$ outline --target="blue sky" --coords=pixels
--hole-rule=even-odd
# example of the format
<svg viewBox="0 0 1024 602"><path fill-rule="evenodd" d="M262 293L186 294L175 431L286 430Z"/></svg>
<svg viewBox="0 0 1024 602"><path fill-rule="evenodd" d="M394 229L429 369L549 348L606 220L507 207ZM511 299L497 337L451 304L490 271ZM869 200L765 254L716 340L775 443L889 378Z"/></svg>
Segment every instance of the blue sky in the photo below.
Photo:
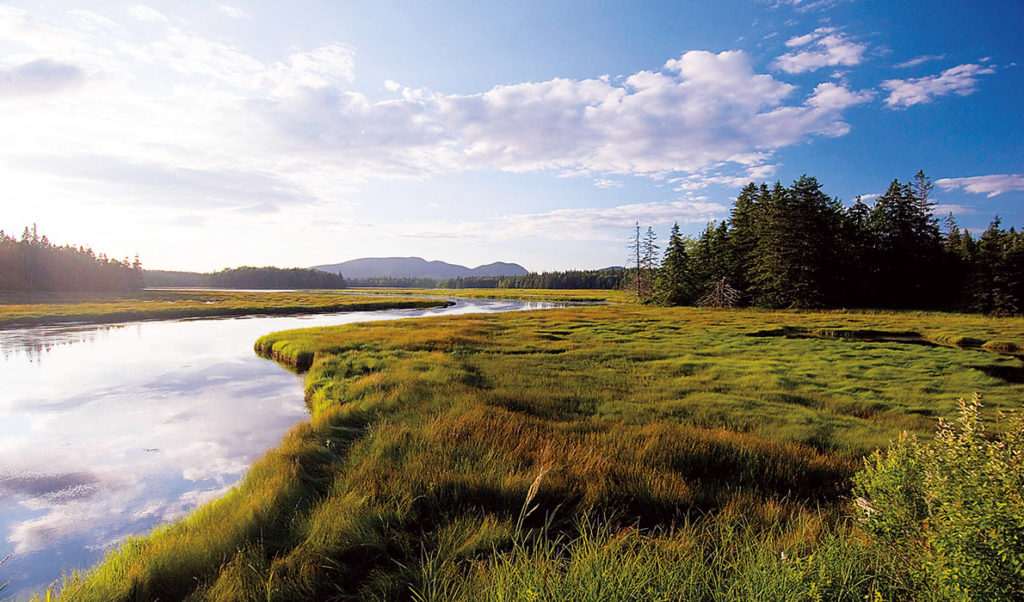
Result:
<svg viewBox="0 0 1024 602"><path fill-rule="evenodd" d="M32 222L57 242L86 243L117 257L138 254L149 268L207 270L240 265L304 266L370 256L417 255L475 266L497 260L518 262L533 270L592 268L625 263L631 224L652 225L664 239L673 221L694 235L710 220L723 218L742 183L818 177L827 192L846 202L882 193L893 178L908 180L921 168L935 180L940 213L953 212L962 225L980 233L997 213L1005 225L1024 226L1024 121L1021 117L1024 7L1020 2L869 2L862 0L806 0L694 2L231 2L18 2L0 5L0 182L0 227L17 233Z"/></svg>

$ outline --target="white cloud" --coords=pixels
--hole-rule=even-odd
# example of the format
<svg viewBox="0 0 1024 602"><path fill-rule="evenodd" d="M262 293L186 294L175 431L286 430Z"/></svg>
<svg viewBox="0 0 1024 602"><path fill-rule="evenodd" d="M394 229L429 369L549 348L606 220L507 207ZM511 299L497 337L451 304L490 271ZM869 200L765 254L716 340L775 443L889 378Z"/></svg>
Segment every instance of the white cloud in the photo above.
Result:
<svg viewBox="0 0 1024 602"><path fill-rule="evenodd" d="M140 21L152 23L162 23L167 21L167 19L161 12L151 7L143 5L136 5L128 10L130 16Z"/></svg>
<svg viewBox="0 0 1024 602"><path fill-rule="evenodd" d="M676 171L697 171L722 162L750 167L778 148L814 135L837 135L847 130L841 111L867 96L835 84L826 84L800 105L783 105L795 88L766 74L755 73L745 53L691 51L666 63L664 72L642 71L628 76L620 86L605 79L560 79L500 86L476 95L449 95L405 88L402 99L374 103L361 94L340 88L296 92L264 104L267 116L294 147L333 155L361 165L376 158L379 167L391 173L415 174L481 168L495 168L509 171L558 170L644 175L659 178Z"/></svg>
<svg viewBox="0 0 1024 602"><path fill-rule="evenodd" d="M908 107L921 103L931 102L935 97L943 96L954 93L964 97L976 91L977 76L995 73L995 69L990 65L980 64L963 64L944 70L942 74L902 80L896 79L883 81L881 87L889 91L889 95L884 101L889 108Z"/></svg>
<svg viewBox="0 0 1024 602"><path fill-rule="evenodd" d="M10 96L19 96L43 94L58 92L77 85L84 81L85 75L82 69L75 65L61 62L50 59L43 58L10 67L0 66L0 99Z"/></svg>
<svg viewBox="0 0 1024 602"><path fill-rule="evenodd" d="M721 185L736 189L741 188L752 182L762 182L774 175L778 166L771 164L760 164L747 169L741 174L728 175L713 170L709 172L700 173L673 179L669 181L673 186L673 190L680 192L685 192L701 190L711 185Z"/></svg>
<svg viewBox="0 0 1024 602"><path fill-rule="evenodd" d="M909 68L928 62L945 59L945 54L940 55L922 55L895 65L896 68Z"/></svg>
<svg viewBox="0 0 1024 602"><path fill-rule="evenodd" d="M775 62L776 67L788 73L801 73L829 66L854 66L861 63L867 46L850 40L845 34L838 32L832 27L822 27L808 34L791 38L785 43L789 47L807 47L806 50L789 52L778 57Z"/></svg>
<svg viewBox="0 0 1024 602"><path fill-rule="evenodd" d="M775 5L776 8L780 6L789 6L800 12L808 12L818 10L827 10L845 2L849 2L853 0L778 0Z"/></svg>
<svg viewBox="0 0 1024 602"><path fill-rule="evenodd" d="M702 197L698 199L667 202L654 202L630 204L607 208L562 209L543 213L515 215L506 218L506 227L502 230L505 236L521 237L558 238L572 240L621 240L623 232L628 232L635 222L649 224L682 223L704 223L728 213L728 208L722 204L709 202Z"/></svg>
<svg viewBox="0 0 1024 602"><path fill-rule="evenodd" d="M36 13L0 6L0 39L25 51L0 77L4 105L0 125L10 143L0 151L0 168L12 198L36 199L43 192L85 209L87 202L149 208L214 207L216 211L266 215L283 208L341 206L354 185L371 178L413 178L478 169L581 173L603 186L621 174L667 179L698 174L705 182L727 184L770 176L776 150L818 136L838 136L850 130L842 114L851 107L869 100L871 94L828 81L801 99L795 86L754 68L746 53L690 51L667 61L660 71L639 71L622 78L556 79L497 86L475 94L457 95L384 83L397 97L376 101L353 89L355 50L339 42L295 51L279 60L259 60L246 50L176 27L143 28L130 34L116 23L96 13ZM36 86L50 93L25 99L13 92L14 70L36 63ZM516 218L521 226L558 221L556 215ZM90 83L68 92L77 70ZM672 206L673 219L687 219L682 206ZM834 32L822 32L810 48ZM709 211L696 212L701 221Z"/></svg>
<svg viewBox="0 0 1024 602"><path fill-rule="evenodd" d="M936 180L935 184L945 190L962 190L974 194L986 194L988 199L1004 193L1014 191L1024 191L1024 175L1018 174L994 174L990 175L956 178L945 178Z"/></svg>
<svg viewBox="0 0 1024 602"><path fill-rule="evenodd" d="M297 93L299 89L339 87L351 82L354 77L354 51L350 46L342 44L329 44L304 52L298 52L291 54L286 62L275 63L264 75L266 83L271 87L271 96L286 96Z"/></svg>
<svg viewBox="0 0 1024 602"><path fill-rule="evenodd" d="M611 188L623 188L624 186L623 182L616 180L608 179L604 178L594 179L594 183L596 187L604 189Z"/></svg>
<svg viewBox="0 0 1024 602"><path fill-rule="evenodd" d="M249 17L248 13L239 7L230 5L221 5L216 9L221 13L230 18L237 19L245 19Z"/></svg>

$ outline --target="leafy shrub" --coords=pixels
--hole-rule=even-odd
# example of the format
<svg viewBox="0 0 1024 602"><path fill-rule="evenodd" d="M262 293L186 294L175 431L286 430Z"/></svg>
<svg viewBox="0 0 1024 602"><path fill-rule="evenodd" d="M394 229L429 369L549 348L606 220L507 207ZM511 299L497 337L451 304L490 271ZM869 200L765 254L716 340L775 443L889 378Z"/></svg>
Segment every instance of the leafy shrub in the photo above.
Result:
<svg viewBox="0 0 1024 602"><path fill-rule="evenodd" d="M990 436L979 413L981 398L976 393L970 402L960 399L959 426L941 420L933 442L924 442L905 434L884 453L876 452L865 462L865 469L854 477L854 491L860 520L869 536L900 561L911 589L936 595L940 599L967 600L1024 600L1024 416L1015 416L1004 431Z"/></svg>

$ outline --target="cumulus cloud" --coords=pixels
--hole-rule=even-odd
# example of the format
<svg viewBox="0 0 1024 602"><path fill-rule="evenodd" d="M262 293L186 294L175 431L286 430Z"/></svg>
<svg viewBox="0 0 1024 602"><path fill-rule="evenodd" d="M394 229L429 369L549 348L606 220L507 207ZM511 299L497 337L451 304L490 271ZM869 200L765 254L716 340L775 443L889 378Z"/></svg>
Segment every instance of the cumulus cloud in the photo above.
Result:
<svg viewBox="0 0 1024 602"><path fill-rule="evenodd" d="M0 98L11 96L23 96L58 92L77 85L83 82L85 78L85 73L81 68L75 65L45 58L9 67L0 67Z"/></svg>
<svg viewBox="0 0 1024 602"><path fill-rule="evenodd" d="M804 50L794 51L779 56L774 63L776 67L788 73L801 73L815 70L828 66L854 66L861 63L867 46L853 41L833 27L821 27L808 34L794 37L786 42L787 46L793 48L805 48Z"/></svg>
<svg viewBox="0 0 1024 602"><path fill-rule="evenodd" d="M991 65L973 63L960 65L944 70L942 74L908 79L894 79L883 81L881 87L890 92L884 101L889 108L905 108L921 103L931 102L937 97L955 93L961 96L967 96L976 91L977 79L979 75L996 73Z"/></svg>
<svg viewBox="0 0 1024 602"><path fill-rule="evenodd" d="M244 19L249 17L248 13L239 7L230 5L221 5L216 9L221 13L230 18L237 19Z"/></svg>
<svg viewBox="0 0 1024 602"><path fill-rule="evenodd" d="M974 194L986 194L989 199L1007 192L1016 191L1024 191L1024 175L1018 174L994 174L990 175L956 178L945 178L936 180L935 184L945 190L962 190Z"/></svg>
<svg viewBox="0 0 1024 602"><path fill-rule="evenodd" d="M606 78L575 80L561 78L496 87L475 95L450 95L404 88L401 100L372 102L361 94L337 88L304 89L264 105L268 118L292 143L304 149L332 153L357 164L373 156L390 171L415 173L491 167L508 171L573 170L663 177L670 172L699 170L723 162L751 166L773 150L813 135L838 135L849 129L842 117L842 110L867 99L865 93L853 92L837 84L823 84L801 104L783 104L796 88L767 74L755 73L745 52L690 51L665 63L664 71L640 71L615 84Z"/></svg>
<svg viewBox="0 0 1024 602"><path fill-rule="evenodd" d="M135 5L129 9L129 15L140 21L152 23L162 23L167 21L167 18L159 11L151 7L143 5Z"/></svg>
<svg viewBox="0 0 1024 602"><path fill-rule="evenodd" d="M356 51L340 42L296 50L277 60L258 59L243 49L170 25L129 34L107 18L91 13L39 14L0 6L0 39L26 47L36 58L46 52L47 62L36 64L37 80L56 92L92 73L73 103L6 102L0 123L19 144L0 153L0 167L11 166L67 180L67 190L140 204L211 205L235 211L255 207L338 204L351 187L371 178L417 178L476 169L584 173L600 185L616 175L634 175L662 180L695 174L725 179L771 172L776 150L818 136L841 136L850 129L843 116L849 108L868 101L871 95L832 81L820 84L807 96L773 74L759 72L744 51L689 51L666 61L662 68L614 78L554 79L497 86L474 94L450 94L384 81L391 98L377 101L353 89ZM792 45L806 51L830 47L829 39L846 39L832 30L818 30L807 40L793 39ZM132 14L156 18L138 5ZM47 131L46 139L29 133Z"/></svg>

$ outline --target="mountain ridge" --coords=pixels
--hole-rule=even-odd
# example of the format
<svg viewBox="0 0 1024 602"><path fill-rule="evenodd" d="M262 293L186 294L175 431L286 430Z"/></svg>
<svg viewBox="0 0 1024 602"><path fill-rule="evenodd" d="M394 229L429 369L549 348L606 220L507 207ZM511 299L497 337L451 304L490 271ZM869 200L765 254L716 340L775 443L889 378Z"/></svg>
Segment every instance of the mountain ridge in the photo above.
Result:
<svg viewBox="0 0 1024 602"><path fill-rule="evenodd" d="M333 264L323 264L312 267L320 270L341 274L346 278L358 279L363 278L426 278L441 279L486 276L514 276L525 275L529 273L525 268L518 264L505 262L495 262L471 268L438 260L428 261L419 257L372 257L361 258Z"/></svg>

